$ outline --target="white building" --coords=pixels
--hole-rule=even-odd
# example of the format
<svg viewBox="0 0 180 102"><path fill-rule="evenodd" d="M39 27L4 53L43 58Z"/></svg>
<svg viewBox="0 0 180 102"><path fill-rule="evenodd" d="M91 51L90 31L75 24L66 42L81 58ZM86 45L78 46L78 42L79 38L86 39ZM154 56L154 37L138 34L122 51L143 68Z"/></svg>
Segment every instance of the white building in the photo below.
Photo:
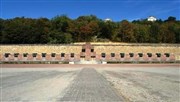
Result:
<svg viewBox="0 0 180 102"><path fill-rule="evenodd" d="M108 21L113 21L109 18L107 18L103 21L107 22Z"/></svg>
<svg viewBox="0 0 180 102"><path fill-rule="evenodd" d="M148 21L152 21L153 22L157 20L158 19L153 16L149 16L147 19Z"/></svg>

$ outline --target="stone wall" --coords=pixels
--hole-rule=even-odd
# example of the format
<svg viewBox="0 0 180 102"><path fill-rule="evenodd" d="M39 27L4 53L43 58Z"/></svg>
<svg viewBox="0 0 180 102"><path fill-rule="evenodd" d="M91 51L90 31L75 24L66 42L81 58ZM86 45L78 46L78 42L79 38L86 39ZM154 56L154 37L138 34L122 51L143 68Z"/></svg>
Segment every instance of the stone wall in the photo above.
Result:
<svg viewBox="0 0 180 102"><path fill-rule="evenodd" d="M180 60L180 49L178 45L170 44L166 45L154 44L130 44L108 43L104 44L98 43L91 43L93 50L94 48L93 56L95 56L96 57L92 59L101 60L130 60L133 58L130 58L129 53L134 53L133 61L134 60L140 60L140 58L137 53L141 53L146 56L143 56L143 60L149 59L151 58L147 58L147 53L152 53L153 57L152 59L155 58L158 60L156 53L161 53L161 59L165 59L165 60L169 59L176 60ZM23 55L24 53L28 53L26 60L56 60L56 61L61 60L71 61L74 60L80 60L80 56L82 56L82 47L84 43L77 43L79 44L65 45L1 45L0 56L0 60L7 60L7 61L12 60L14 61L19 59L24 60ZM118 59L120 58L120 53L125 53L125 58ZM165 58L165 53L169 53L170 54L170 58ZM37 53L37 55L36 59L33 58L32 55L33 53ZM3 56L7 53L9 53L10 54L8 58L8 59ZM65 53L65 57L63 58L62 59L60 53ZM106 54L106 58L102 58L101 54L104 53ZM46 53L46 58L43 59L42 54L42 53ZM55 59L54 57L53 59L51 55L53 53L57 54L56 55ZM116 57L112 58L111 58L111 53L114 53ZM15 59L14 54L18 53L19 54L18 57L16 57ZM91 58L92 54L89 52L90 55L87 57ZM73 52L74 56L72 59L71 55Z"/></svg>
<svg viewBox="0 0 180 102"><path fill-rule="evenodd" d="M107 54L114 53L169 53L178 54L180 53L180 49L179 47L175 47L173 46L169 47L155 46L156 47L150 46L94 46L94 48L97 54L104 53L109 53Z"/></svg>
<svg viewBox="0 0 180 102"><path fill-rule="evenodd" d="M13 53L11 54L16 53L40 53L38 54L45 53L49 54L54 53L72 53L79 54L81 50L82 47L80 46L64 45L1 45L1 48L0 52L1 54L6 53Z"/></svg>

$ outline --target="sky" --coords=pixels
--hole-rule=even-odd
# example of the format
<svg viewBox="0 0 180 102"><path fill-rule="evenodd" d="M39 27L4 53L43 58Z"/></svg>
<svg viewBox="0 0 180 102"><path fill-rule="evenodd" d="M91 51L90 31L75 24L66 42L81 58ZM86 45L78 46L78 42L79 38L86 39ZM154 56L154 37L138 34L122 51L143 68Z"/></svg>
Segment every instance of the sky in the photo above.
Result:
<svg viewBox="0 0 180 102"><path fill-rule="evenodd" d="M71 18L75 19L80 16L91 15L95 15L99 18L104 19L109 18L115 21L127 20L131 21L133 20L144 19L150 16L154 16L158 19L166 20L169 16L173 16L177 18L176 19L180 20L180 0L0 0L0 18L7 19L18 17L22 17L35 18L45 17L50 19L58 15L66 15Z"/></svg>

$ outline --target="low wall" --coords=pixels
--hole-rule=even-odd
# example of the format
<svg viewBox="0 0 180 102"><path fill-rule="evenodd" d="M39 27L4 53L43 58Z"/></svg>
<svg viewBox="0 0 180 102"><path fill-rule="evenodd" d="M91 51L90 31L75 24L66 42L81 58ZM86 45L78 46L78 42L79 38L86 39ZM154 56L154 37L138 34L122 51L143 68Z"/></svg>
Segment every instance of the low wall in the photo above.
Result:
<svg viewBox="0 0 180 102"><path fill-rule="evenodd" d="M180 61L180 49L178 45L172 44L168 44L166 47L166 44L135 44L111 43L102 44L100 43L92 43L91 46L92 44L94 50L95 58L93 56L92 60L97 60L116 61L169 61L167 60L176 61ZM82 59L81 57L82 47L83 43L76 43L78 44L64 45L1 45L0 56L0 60L3 61L78 61ZM119 53L124 53L125 55L122 59ZM147 53L151 53L153 57L148 57ZM130 57L129 53L133 53L135 55L132 57ZM138 56L139 52L143 54L143 57ZM33 53L37 53L37 57L33 57ZM28 53L28 56L24 57L24 53ZM102 57L102 53L104 53L107 55L104 57ZM44 58L41 53L45 53L46 55ZM161 55L159 58L156 53L160 53ZM114 53L115 57L112 57L111 53ZM52 57L52 53L55 53L56 55ZM62 53L65 53L64 57L61 56ZM166 56L167 52L170 56L168 57ZM9 54L7 58L7 55L5 58L5 54ZM19 54L16 57L15 54ZM72 53L75 56L71 56ZM91 56L91 53L88 55Z"/></svg>

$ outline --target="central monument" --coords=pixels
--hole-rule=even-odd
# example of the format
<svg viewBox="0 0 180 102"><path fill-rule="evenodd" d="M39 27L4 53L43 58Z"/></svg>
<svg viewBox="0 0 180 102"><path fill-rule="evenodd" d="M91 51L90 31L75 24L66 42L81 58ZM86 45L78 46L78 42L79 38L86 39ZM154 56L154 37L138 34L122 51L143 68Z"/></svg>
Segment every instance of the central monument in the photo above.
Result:
<svg viewBox="0 0 180 102"><path fill-rule="evenodd" d="M96 58L96 52L94 51L94 47L89 43L91 42L86 42L86 43L82 45L82 49L80 53L80 61L76 63L81 64L98 64L101 63L95 60Z"/></svg>
<svg viewBox="0 0 180 102"><path fill-rule="evenodd" d="M83 46L82 44L82 49L80 53L80 57L81 59L89 61L90 60L94 60L95 57L96 59L96 53L94 51L94 47L88 42L86 42Z"/></svg>

